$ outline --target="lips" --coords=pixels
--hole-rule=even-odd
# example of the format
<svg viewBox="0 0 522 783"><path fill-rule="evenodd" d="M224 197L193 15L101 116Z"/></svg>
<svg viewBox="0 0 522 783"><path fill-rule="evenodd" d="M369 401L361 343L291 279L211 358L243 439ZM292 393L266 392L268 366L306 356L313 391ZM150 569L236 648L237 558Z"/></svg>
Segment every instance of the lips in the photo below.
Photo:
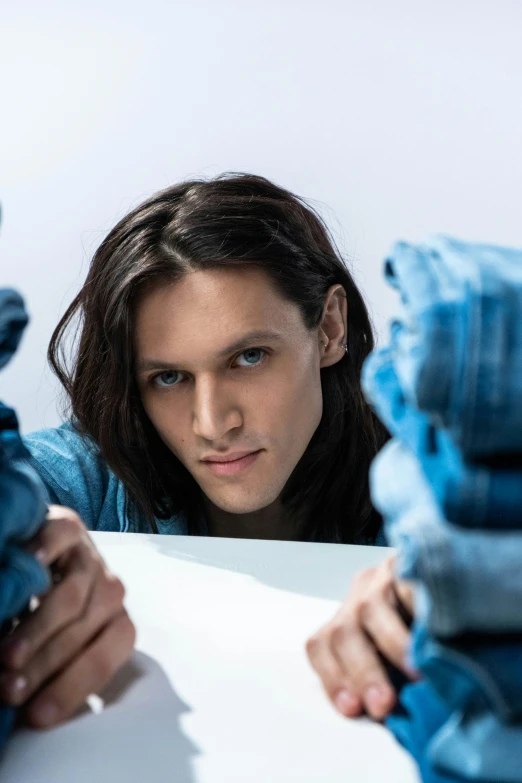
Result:
<svg viewBox="0 0 522 783"><path fill-rule="evenodd" d="M258 458L262 450L254 452L237 452L225 455L217 459L215 456L201 461L215 476L226 476L235 475L248 469Z"/></svg>
<svg viewBox="0 0 522 783"><path fill-rule="evenodd" d="M214 455L207 457L203 458L201 461L205 462L224 463L235 461L255 452L250 450L248 451L243 451L231 452L227 454L219 455Z"/></svg>

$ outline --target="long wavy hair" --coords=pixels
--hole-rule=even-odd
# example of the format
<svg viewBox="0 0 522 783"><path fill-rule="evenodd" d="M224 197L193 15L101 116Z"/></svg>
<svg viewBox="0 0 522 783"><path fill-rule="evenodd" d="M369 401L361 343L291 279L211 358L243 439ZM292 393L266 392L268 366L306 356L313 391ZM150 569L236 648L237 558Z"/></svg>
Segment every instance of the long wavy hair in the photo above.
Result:
<svg viewBox="0 0 522 783"><path fill-rule="evenodd" d="M318 428L283 490L282 504L305 521L301 539L348 543L362 538L372 541L380 528L380 518L369 502L368 465L387 437L384 429L363 397L360 382L362 363L374 344L371 322L363 299L322 220L303 200L258 175L226 174L212 179L187 181L157 193L121 220L105 239L94 255L85 283L53 333L48 352L50 364L67 392L67 412L77 430L94 441L107 465L125 485L127 498L152 523L182 513L188 518L190 532L197 531L195 519L201 508L201 491L192 476L163 443L144 411L136 381L133 339L135 304L149 286L177 281L188 271L251 265L263 269L282 295L299 306L305 325L311 329L319 326L328 287L340 283L346 291L348 307L347 358L321 371L323 414ZM68 336L74 325L76 338L71 349Z"/></svg>

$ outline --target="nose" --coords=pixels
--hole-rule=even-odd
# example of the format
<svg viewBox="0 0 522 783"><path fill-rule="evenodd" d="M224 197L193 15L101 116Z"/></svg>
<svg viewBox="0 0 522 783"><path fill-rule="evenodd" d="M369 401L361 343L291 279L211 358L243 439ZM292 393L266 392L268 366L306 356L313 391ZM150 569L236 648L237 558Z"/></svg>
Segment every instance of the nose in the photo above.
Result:
<svg viewBox="0 0 522 783"><path fill-rule="evenodd" d="M193 411L193 429L194 433L205 440L215 442L221 440L231 430L242 426L243 418L237 402L233 399L228 391L214 378L207 376L196 379L195 383Z"/></svg>

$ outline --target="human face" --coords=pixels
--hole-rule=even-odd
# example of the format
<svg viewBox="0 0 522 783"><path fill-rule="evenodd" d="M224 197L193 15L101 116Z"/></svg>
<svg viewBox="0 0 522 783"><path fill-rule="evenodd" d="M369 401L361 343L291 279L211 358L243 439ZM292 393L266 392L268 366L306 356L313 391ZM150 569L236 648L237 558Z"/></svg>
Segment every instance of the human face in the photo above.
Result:
<svg viewBox="0 0 522 783"><path fill-rule="evenodd" d="M155 288L144 295L136 310L135 345L138 382L145 411L162 440L190 472L206 496L215 506L230 513L245 514L264 509L277 500L322 418L322 397L320 375L321 352L317 331L307 329L297 306L281 296L265 273L258 269L242 267L190 272L177 282Z"/></svg>

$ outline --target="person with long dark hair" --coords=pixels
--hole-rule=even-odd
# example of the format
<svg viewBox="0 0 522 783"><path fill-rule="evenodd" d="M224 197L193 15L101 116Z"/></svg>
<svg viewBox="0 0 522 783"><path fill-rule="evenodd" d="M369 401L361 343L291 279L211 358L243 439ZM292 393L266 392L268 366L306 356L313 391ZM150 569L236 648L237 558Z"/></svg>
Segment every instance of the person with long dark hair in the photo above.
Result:
<svg viewBox="0 0 522 783"><path fill-rule="evenodd" d="M75 551L84 529L292 540L385 545L380 518L370 503L368 480L369 464L388 436L364 398L360 383L361 364L375 345L369 315L355 282L321 219L303 200L259 176L230 174L211 179L184 182L154 195L117 223L95 253L85 283L56 328L49 347L49 360L65 391L68 413L64 425L26 437L32 464L45 483L51 503L70 508L68 520L55 522L46 563L58 552ZM43 723L50 726L70 715L100 680L100 672L112 671L133 644L133 628L121 611L121 586L112 582L90 544L88 563L72 555L67 576L49 607L19 625L11 639L10 664L26 684L23 691L3 697L19 704L47 682L46 695L58 702ZM380 602L382 580L390 570L386 565L365 581L364 604L377 606L377 614L353 612L352 671L368 692L385 675L377 652L393 661L400 658L407 633L393 601ZM332 700L345 716L364 708L377 717L390 705L390 694L376 709L363 694L347 702L346 682L313 640L308 647ZM123 617L119 648L101 635L102 625ZM89 584L89 605L74 598L82 584ZM85 661L85 672L75 669L77 660ZM52 623L41 620L52 609ZM393 636L400 629L399 651Z"/></svg>
<svg viewBox="0 0 522 783"><path fill-rule="evenodd" d="M84 285L54 332L49 349L49 360L70 401L70 420L57 430L46 430L27 439L34 465L46 481L53 501L74 507L90 529L172 532L349 543L376 543L381 521L370 505L367 468L387 435L363 397L359 380L362 364L374 343L368 311L350 273L318 215L299 198L259 176L229 175L206 181L189 181L156 194L119 222L97 250ZM66 361L68 331L72 326L81 329L72 362Z"/></svg>

